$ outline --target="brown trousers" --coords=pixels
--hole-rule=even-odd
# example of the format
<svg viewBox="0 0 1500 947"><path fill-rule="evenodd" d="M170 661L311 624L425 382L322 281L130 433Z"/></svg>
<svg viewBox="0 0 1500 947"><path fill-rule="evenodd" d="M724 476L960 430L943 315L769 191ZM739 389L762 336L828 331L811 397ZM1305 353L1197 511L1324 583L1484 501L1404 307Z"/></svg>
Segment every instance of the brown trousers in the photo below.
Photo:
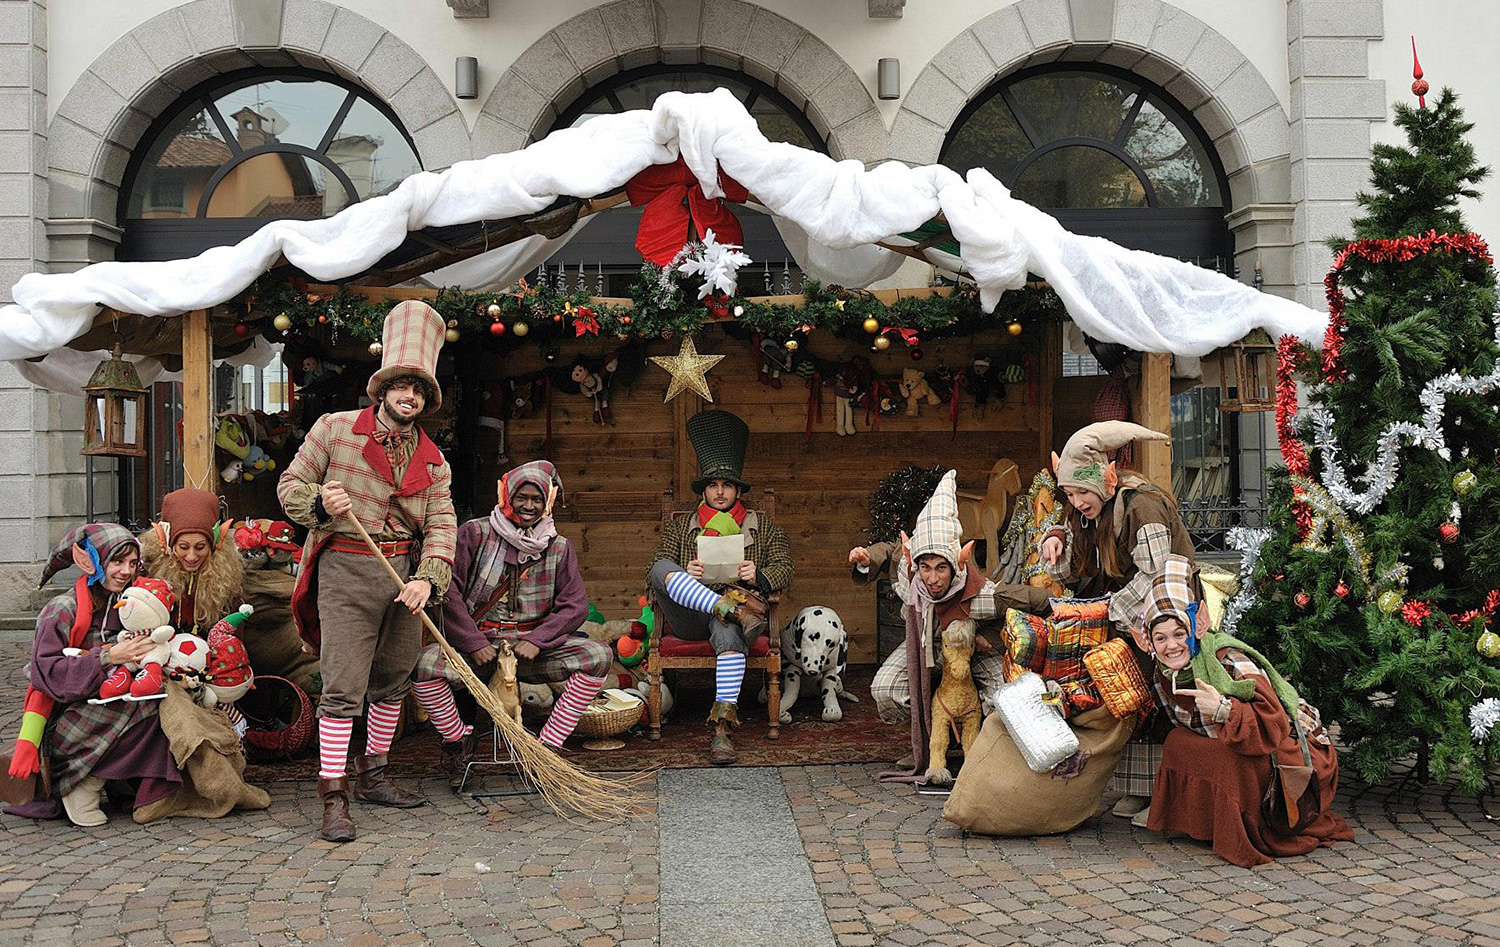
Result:
<svg viewBox="0 0 1500 947"><path fill-rule="evenodd" d="M366 704L405 698L421 646L422 622L403 605L393 600L397 593L383 566L374 556L326 550L317 558L317 602L322 635L320 661L323 687L318 709L319 717L348 718L363 716ZM404 580L410 575L410 556L402 555L386 560Z"/></svg>

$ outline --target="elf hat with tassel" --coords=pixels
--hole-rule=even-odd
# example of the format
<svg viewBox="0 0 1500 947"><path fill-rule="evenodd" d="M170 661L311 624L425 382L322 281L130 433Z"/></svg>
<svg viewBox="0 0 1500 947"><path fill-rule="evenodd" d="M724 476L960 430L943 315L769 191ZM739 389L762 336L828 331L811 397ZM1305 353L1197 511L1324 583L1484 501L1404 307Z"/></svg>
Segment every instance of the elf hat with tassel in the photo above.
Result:
<svg viewBox="0 0 1500 947"><path fill-rule="evenodd" d="M1070 487L1092 491L1104 500L1112 498L1121 479L1115 463L1108 459L1109 453L1133 441L1169 441L1169 436L1133 423L1121 421L1104 421L1088 425L1075 432L1068 440L1061 454L1052 453L1052 462L1059 488Z"/></svg>

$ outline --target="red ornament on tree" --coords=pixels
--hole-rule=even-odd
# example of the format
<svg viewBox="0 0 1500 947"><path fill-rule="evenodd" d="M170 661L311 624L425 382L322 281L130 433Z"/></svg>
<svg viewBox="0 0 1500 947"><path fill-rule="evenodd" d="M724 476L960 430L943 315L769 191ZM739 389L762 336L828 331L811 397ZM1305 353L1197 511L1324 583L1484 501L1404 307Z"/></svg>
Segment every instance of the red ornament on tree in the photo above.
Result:
<svg viewBox="0 0 1500 947"><path fill-rule="evenodd" d="M1421 627L1426 618L1430 615L1431 609L1430 605L1426 602L1418 600L1411 600L1404 603L1401 609L1402 618L1413 627Z"/></svg>
<svg viewBox="0 0 1500 947"><path fill-rule="evenodd" d="M489 332L496 337L503 335L506 331L506 326L503 322L496 320L489 325Z"/></svg>
<svg viewBox="0 0 1500 947"><path fill-rule="evenodd" d="M1350 591L1347 585L1341 580L1340 580L1334 590L1334 594L1341 599L1347 597Z"/></svg>
<svg viewBox="0 0 1500 947"><path fill-rule="evenodd" d="M251 331L251 327L247 324L242 322L235 324L234 331L237 336L241 338L247 337Z"/></svg>
<svg viewBox="0 0 1500 947"><path fill-rule="evenodd" d="M1311 604L1311 596L1305 591L1299 591L1295 596L1294 600L1298 607L1305 609Z"/></svg>
<svg viewBox="0 0 1500 947"><path fill-rule="evenodd" d="M1413 71L1414 81L1411 88L1414 95L1418 97L1420 107L1425 109L1425 95L1429 90L1429 85L1423 77L1424 73L1418 60L1414 35L1411 38L1413 53L1413 60L1414 66Z"/></svg>
<svg viewBox="0 0 1500 947"><path fill-rule="evenodd" d="M1460 533L1460 528L1457 523L1450 521L1446 521L1439 526L1439 533L1441 541L1445 544L1453 544L1458 540Z"/></svg>

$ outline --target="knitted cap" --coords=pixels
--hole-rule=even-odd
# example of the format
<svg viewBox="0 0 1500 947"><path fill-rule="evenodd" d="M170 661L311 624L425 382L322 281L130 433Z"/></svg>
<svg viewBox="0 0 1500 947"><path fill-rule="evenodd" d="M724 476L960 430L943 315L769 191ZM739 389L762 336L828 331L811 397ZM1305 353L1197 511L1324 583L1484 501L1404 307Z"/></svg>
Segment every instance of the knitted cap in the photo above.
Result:
<svg viewBox="0 0 1500 947"><path fill-rule="evenodd" d="M122 593L122 604L129 603L145 610L151 621L137 624L137 628L159 627L171 623L171 612L177 602L177 597L171 585L163 580L150 577L143 577L138 579Z"/></svg>
<svg viewBox="0 0 1500 947"><path fill-rule="evenodd" d="M1108 481L1107 470L1110 463L1107 454L1135 440L1154 441L1170 441L1169 436L1133 423L1121 421L1106 421L1088 425L1073 434L1067 442L1061 455L1053 454L1053 466L1057 476L1058 486L1089 490L1104 499L1109 499L1114 493L1114 484Z"/></svg>
<svg viewBox="0 0 1500 947"><path fill-rule="evenodd" d="M397 304L386 316L383 327L382 367L371 376L367 384L367 394L374 401L383 383L405 376L416 376L432 387L432 399L424 406L423 415L431 415L441 407L442 395L435 374L439 351L445 338L445 326L442 317L430 306L414 299Z"/></svg>
<svg viewBox="0 0 1500 947"><path fill-rule="evenodd" d="M736 484L743 490L751 488L742 475L745 454L748 446L749 427L741 418L727 411L712 409L696 413L686 421L686 431L695 451L699 468L699 476L690 485L695 493L701 494L713 479L723 479Z"/></svg>
<svg viewBox="0 0 1500 947"><path fill-rule="evenodd" d="M951 469L945 473L934 492L919 514L908 546L912 565L916 564L921 556L933 554L941 556L956 570L958 566L962 544L962 528L959 520L956 493L956 471Z"/></svg>
<svg viewBox="0 0 1500 947"><path fill-rule="evenodd" d="M218 523L219 499L216 494L204 490L185 488L167 494L163 499L161 522L167 526L168 543L187 534L202 534L212 545L215 541L214 528Z"/></svg>
<svg viewBox="0 0 1500 947"><path fill-rule="evenodd" d="M57 573L74 565L74 547L83 544L84 552L92 551L91 559L97 559L98 565L88 584L97 585L104 581L103 564L108 562L121 551L122 544L127 544L139 553L140 545L137 539L123 526L107 523L86 523L75 527L67 532L52 549L38 584L39 588L44 585Z"/></svg>

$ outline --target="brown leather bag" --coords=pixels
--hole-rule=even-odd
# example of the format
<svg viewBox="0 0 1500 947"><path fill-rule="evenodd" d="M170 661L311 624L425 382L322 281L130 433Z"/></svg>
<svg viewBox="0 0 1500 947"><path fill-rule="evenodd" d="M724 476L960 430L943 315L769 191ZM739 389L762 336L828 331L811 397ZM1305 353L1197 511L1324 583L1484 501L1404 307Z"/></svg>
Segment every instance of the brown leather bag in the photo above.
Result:
<svg viewBox="0 0 1500 947"><path fill-rule="evenodd" d="M49 758L43 754L39 772L23 778L17 778L10 775L9 770L12 760L12 752L0 753L0 800L15 805L24 804L50 797L51 791Z"/></svg>
<svg viewBox="0 0 1500 947"><path fill-rule="evenodd" d="M1317 774L1312 764L1307 742L1299 721L1293 716L1292 727L1298 738L1305 765L1287 765L1279 763L1274 754L1269 757L1271 768L1271 779L1261 803L1262 816L1271 832L1279 837L1292 837L1300 834L1318 817L1322 810Z"/></svg>

